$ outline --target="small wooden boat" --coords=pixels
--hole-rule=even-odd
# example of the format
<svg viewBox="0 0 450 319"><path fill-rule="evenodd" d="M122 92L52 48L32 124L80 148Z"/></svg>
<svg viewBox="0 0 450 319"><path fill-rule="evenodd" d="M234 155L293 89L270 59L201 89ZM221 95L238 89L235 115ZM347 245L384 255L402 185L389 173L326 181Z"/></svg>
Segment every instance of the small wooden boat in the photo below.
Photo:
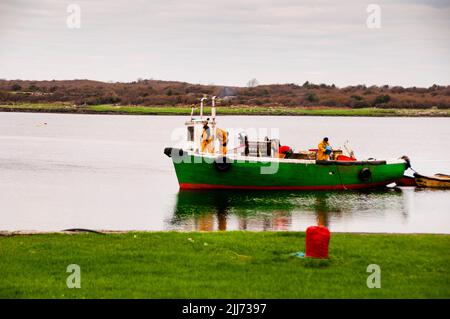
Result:
<svg viewBox="0 0 450 319"><path fill-rule="evenodd" d="M414 177L404 175L404 176L395 182L397 186L417 186L417 185L416 181Z"/></svg>
<svg viewBox="0 0 450 319"><path fill-rule="evenodd" d="M414 174L414 175L417 186L422 187L443 188L450 188L450 177L449 175L441 174L436 174L433 176L424 176L417 173Z"/></svg>

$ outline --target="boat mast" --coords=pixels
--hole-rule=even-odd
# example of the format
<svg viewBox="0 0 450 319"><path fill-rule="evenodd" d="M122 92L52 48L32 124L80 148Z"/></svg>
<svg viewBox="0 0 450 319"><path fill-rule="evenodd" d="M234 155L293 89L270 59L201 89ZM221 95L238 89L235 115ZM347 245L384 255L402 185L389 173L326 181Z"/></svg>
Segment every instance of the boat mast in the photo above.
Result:
<svg viewBox="0 0 450 319"><path fill-rule="evenodd" d="M207 100L207 97L203 97L202 99L201 97L200 112L200 118L202 121L203 117L203 108L204 104L203 104L204 102L202 101Z"/></svg>
<svg viewBox="0 0 450 319"><path fill-rule="evenodd" d="M216 111L215 102L216 96L214 96L213 95L212 100L211 116L213 120L215 123Z"/></svg>

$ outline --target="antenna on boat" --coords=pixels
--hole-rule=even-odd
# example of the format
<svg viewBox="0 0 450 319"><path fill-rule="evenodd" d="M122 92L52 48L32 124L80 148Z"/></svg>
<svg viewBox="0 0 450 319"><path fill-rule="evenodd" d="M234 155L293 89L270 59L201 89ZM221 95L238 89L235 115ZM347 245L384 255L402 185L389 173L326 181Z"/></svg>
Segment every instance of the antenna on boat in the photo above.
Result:
<svg viewBox="0 0 450 319"><path fill-rule="evenodd" d="M208 97L205 97L201 98L200 113L200 119L202 119L203 115L203 101L208 99L206 98Z"/></svg>
<svg viewBox="0 0 450 319"><path fill-rule="evenodd" d="M215 121L216 114L216 110L215 103L216 96L213 96L212 99L211 117L213 118L213 121Z"/></svg>

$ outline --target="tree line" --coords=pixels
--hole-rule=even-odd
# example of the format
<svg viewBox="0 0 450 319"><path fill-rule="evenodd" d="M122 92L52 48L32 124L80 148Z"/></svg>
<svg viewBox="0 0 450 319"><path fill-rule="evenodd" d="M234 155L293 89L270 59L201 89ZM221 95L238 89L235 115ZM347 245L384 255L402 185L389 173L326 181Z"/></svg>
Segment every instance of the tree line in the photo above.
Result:
<svg viewBox="0 0 450 319"><path fill-rule="evenodd" d="M246 87L238 87L194 84L183 82L151 80L141 79L137 81L126 83L119 82L111 83L87 80L45 81L0 80L0 100L1 104L22 103L47 103L66 102L75 105L89 105L110 104L152 106L172 106L197 104L199 100L204 94L217 96L221 106L233 106L242 105L274 107L278 106L297 107L341 107L362 108L367 107L390 108L450 108L450 86L433 85L427 88L392 86L369 86L363 85L349 86L340 88L334 85L307 83L299 84L285 84L259 85L255 79Z"/></svg>

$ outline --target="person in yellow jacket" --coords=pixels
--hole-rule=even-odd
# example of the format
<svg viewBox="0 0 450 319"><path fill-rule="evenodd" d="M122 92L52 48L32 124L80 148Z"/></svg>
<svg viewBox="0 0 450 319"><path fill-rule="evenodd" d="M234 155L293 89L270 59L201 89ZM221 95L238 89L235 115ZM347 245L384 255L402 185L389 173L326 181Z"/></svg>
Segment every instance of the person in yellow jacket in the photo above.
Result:
<svg viewBox="0 0 450 319"><path fill-rule="evenodd" d="M221 153L225 156L227 154L227 150L228 134L226 131L219 128L217 128L216 131L216 135L218 139L219 140Z"/></svg>
<svg viewBox="0 0 450 319"><path fill-rule="evenodd" d="M328 139L329 138L325 137L322 142L318 145L317 160L329 160L330 158L331 151L331 147L329 146Z"/></svg>
<svg viewBox="0 0 450 319"><path fill-rule="evenodd" d="M205 120L207 121L203 121L203 129L201 137L201 151L202 153L207 152L212 153L214 152L213 147L213 136L212 136L210 127L208 125L208 121L209 119Z"/></svg>

